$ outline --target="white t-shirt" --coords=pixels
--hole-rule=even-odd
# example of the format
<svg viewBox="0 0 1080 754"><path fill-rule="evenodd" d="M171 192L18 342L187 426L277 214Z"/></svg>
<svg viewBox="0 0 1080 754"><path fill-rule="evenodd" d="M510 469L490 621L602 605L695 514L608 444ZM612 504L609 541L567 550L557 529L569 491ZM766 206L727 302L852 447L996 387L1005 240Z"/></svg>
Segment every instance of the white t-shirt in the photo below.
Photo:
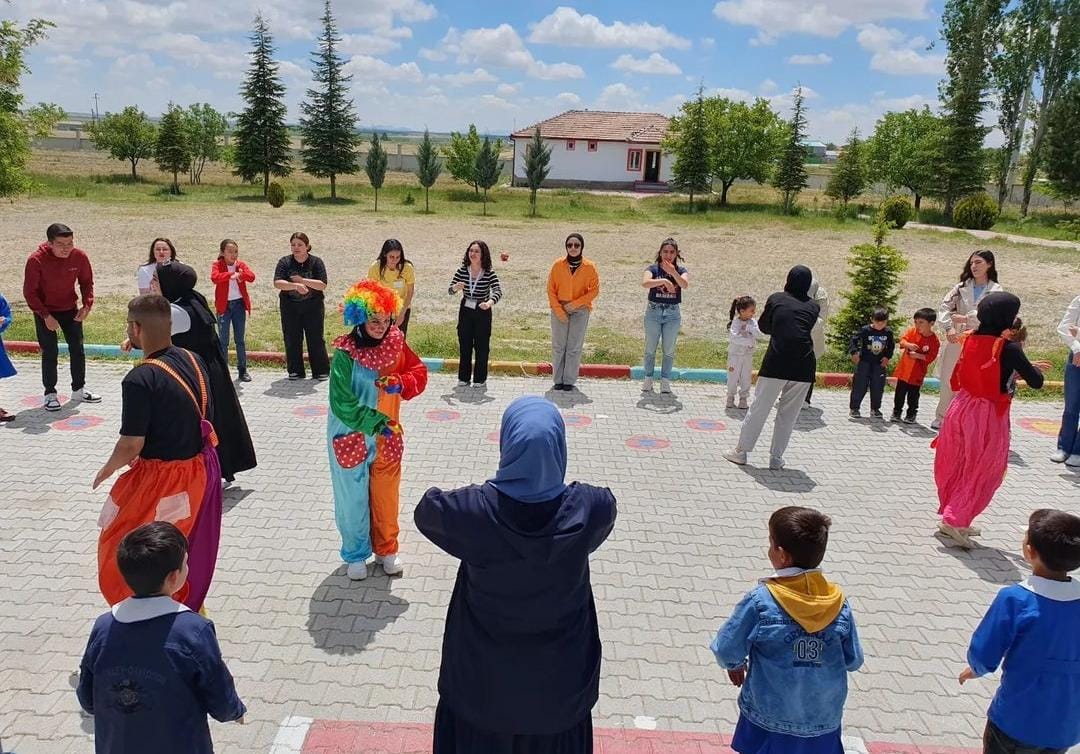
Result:
<svg viewBox="0 0 1080 754"><path fill-rule="evenodd" d="M242 295L240 291L238 281L235 279L230 278L229 285L228 300L230 301L242 299ZM227 265L227 271L231 274L236 272L236 265Z"/></svg>

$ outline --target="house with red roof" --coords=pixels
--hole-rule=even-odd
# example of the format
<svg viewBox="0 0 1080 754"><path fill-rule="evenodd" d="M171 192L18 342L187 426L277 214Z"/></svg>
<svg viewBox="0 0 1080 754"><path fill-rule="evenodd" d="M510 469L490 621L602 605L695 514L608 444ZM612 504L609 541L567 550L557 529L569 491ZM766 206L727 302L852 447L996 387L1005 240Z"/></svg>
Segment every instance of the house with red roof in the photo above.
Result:
<svg viewBox="0 0 1080 754"><path fill-rule="evenodd" d="M540 128L542 140L551 148L550 173L542 186L665 191L671 176L671 156L663 152L661 143L669 125L669 117L654 113L571 110L515 132L509 136L514 146L512 176L513 186L526 186L525 153L536 127Z"/></svg>

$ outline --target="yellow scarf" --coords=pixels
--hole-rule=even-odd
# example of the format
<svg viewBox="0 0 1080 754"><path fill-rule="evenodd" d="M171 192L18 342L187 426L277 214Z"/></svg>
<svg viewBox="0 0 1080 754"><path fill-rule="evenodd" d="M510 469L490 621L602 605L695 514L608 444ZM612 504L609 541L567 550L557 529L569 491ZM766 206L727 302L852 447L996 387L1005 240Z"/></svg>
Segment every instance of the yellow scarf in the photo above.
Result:
<svg viewBox="0 0 1080 754"><path fill-rule="evenodd" d="M826 580L820 572L810 571L795 576L769 578L765 584L770 593L780 606L787 613L808 633L815 633L822 630L833 622L841 611L845 598L841 589L836 585Z"/></svg>

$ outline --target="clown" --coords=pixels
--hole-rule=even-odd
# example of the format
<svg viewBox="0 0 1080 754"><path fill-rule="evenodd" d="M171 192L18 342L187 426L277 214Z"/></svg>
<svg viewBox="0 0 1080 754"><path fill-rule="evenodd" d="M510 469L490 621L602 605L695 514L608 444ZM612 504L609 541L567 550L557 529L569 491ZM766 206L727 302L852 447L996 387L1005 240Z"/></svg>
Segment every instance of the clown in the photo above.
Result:
<svg viewBox="0 0 1080 754"><path fill-rule="evenodd" d="M361 580L367 577L366 561L373 553L387 575L400 574L404 568L398 555L398 521L403 433L398 421L401 399L410 400L424 391L427 381L427 368L406 344L403 334L390 320L401 308L401 299L395 291L379 283L367 280L354 284L346 294L343 307L344 323L354 329L334 340L329 393L328 442L337 526L342 538L341 552L350 579Z"/></svg>

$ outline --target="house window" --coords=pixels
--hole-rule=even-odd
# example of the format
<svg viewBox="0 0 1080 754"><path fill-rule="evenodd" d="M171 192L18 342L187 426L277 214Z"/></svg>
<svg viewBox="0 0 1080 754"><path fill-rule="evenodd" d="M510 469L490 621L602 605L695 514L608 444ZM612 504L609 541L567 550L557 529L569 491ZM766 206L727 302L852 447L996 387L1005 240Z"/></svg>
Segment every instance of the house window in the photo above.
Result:
<svg viewBox="0 0 1080 754"><path fill-rule="evenodd" d="M596 152L598 148L598 141L590 140L587 147L589 152Z"/></svg>
<svg viewBox="0 0 1080 754"><path fill-rule="evenodd" d="M575 151L576 141L571 139L566 141L566 151Z"/></svg>
<svg viewBox="0 0 1080 754"><path fill-rule="evenodd" d="M641 170L642 158L642 149L628 149L627 167L627 171L638 172Z"/></svg>

